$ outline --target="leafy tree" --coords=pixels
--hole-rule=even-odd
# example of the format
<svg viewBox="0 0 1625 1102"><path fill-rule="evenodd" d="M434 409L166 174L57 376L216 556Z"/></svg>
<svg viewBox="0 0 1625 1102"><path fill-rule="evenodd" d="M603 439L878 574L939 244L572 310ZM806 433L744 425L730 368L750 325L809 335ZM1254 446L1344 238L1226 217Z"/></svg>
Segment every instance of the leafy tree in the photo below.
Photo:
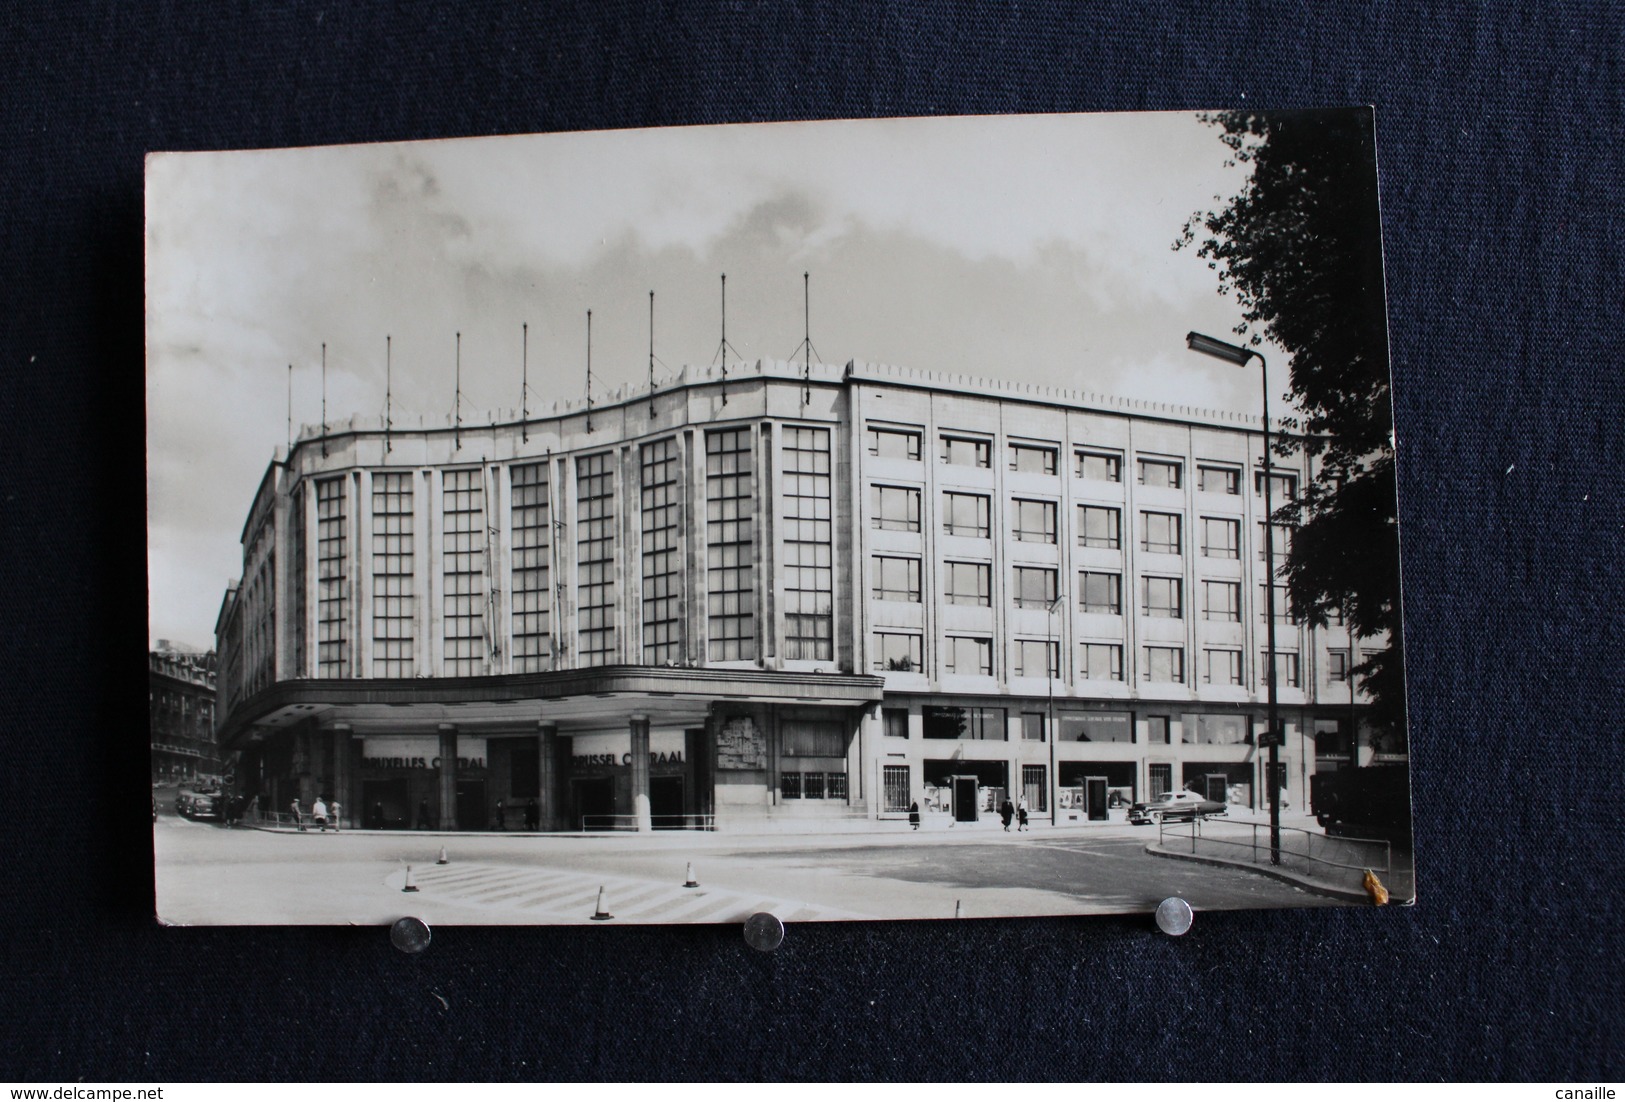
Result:
<svg viewBox="0 0 1625 1102"><path fill-rule="evenodd" d="M1397 733L1405 729L1396 488L1372 113L1365 108L1331 112L1226 112L1202 116L1231 151L1231 166L1250 165L1253 173L1239 192L1216 210L1191 216L1174 248L1194 245L1218 275L1220 294L1234 295L1243 312L1234 332L1256 347L1267 338L1290 355L1289 403L1299 411L1277 444L1278 455L1304 448L1313 459L1314 476L1297 500L1280 505L1273 519L1297 528L1282 572L1294 612L1319 627L1341 612L1357 636L1388 640L1387 648L1367 654L1353 672L1373 701L1373 720Z"/></svg>

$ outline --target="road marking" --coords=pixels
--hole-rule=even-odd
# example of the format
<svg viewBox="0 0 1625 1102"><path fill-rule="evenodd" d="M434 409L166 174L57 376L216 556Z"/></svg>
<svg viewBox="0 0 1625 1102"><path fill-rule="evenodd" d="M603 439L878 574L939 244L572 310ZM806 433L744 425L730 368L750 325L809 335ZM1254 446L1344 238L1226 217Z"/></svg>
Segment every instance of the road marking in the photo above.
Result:
<svg viewBox="0 0 1625 1102"><path fill-rule="evenodd" d="M679 885L645 879L560 870L460 863L454 866L426 865L414 868L414 882L423 895L490 909L523 911L541 921L571 922L588 921L600 887L605 888L608 907L617 919L640 923L703 922L716 923L742 921L754 912L767 911L786 921L864 920L872 916L801 901L714 888L684 889ZM405 872L396 872L385 882L398 889Z"/></svg>

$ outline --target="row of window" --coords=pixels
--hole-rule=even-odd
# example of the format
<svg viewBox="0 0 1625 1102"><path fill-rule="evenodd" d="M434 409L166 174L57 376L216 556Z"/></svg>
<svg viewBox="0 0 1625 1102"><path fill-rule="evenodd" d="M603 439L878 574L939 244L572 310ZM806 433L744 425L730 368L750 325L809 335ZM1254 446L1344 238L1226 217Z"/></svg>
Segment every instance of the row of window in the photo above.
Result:
<svg viewBox="0 0 1625 1102"><path fill-rule="evenodd" d="M922 603L921 558L907 556L875 555L871 561L871 596L876 600L906 603ZM991 607L991 563L948 560L943 565L943 589L945 602L952 605ZM1058 600L1058 568L1038 566L1013 566L1010 599L1017 608L1052 609ZM1122 574L1114 571L1083 570L1078 573L1078 609L1084 613L1122 615ZM1153 618L1184 619L1183 578L1176 576L1141 576L1140 615ZM1202 619L1219 622L1240 622L1240 581L1201 579ZM1285 585L1258 584L1259 617L1268 606L1278 621L1292 622ZM1334 612L1329 621L1340 624L1341 618Z"/></svg>
<svg viewBox="0 0 1625 1102"><path fill-rule="evenodd" d="M1245 715L1179 712L1179 736L1174 738L1171 715L1142 716L1145 745L1249 745L1253 738L1250 720ZM925 739L1011 741L1010 712L1004 707L925 706L921 710L921 733ZM1057 742L1137 743L1139 738L1134 715L1128 712L1077 712L1060 710L1051 718ZM1319 754L1348 752L1348 727L1342 719L1316 719L1313 730ZM1045 741L1046 712L1023 711L1017 714L1020 741ZM889 738L909 739L909 711L901 708L883 708L883 734Z"/></svg>
<svg viewBox="0 0 1625 1102"><path fill-rule="evenodd" d="M922 457L923 430L870 426L865 432L869 455L879 458L919 461ZM990 438L951 433L940 434L938 457L943 464L990 469L993 443ZM1060 445L1029 442L1010 442L1007 447L1008 467L1013 472L1057 475ZM1124 453L1108 449L1081 448L1074 451L1074 473L1082 479L1121 483ZM1178 489L1184 485L1185 467L1183 460L1164 458L1138 458L1135 462L1139 485ZM1233 465L1197 462L1197 490L1206 493L1239 495L1241 482L1241 467ZM1281 502L1296 497L1297 482L1295 473L1273 473L1272 493ZM1264 494L1264 471L1256 471L1255 492Z"/></svg>
<svg viewBox="0 0 1625 1102"><path fill-rule="evenodd" d="M919 632L881 630L872 634L869 663L875 672L920 672L924 670L924 636ZM944 638L941 649L942 672L946 675L993 676L993 639L987 636L950 634ZM1053 639L1012 639L1008 652L1010 677L1045 678L1060 677L1059 643ZM1081 680L1124 681L1124 646L1120 643L1085 642L1078 645L1078 666L1074 671ZM1148 682L1187 683L1185 647L1147 644L1141 648L1140 680ZM1201 649L1200 683L1239 686L1244 683L1241 648L1211 647ZM1275 674L1280 687L1302 688L1301 660L1298 651L1276 650ZM1349 680L1351 654L1346 650L1328 650L1327 678L1333 683ZM1260 679L1267 679L1269 650L1259 653Z"/></svg>
<svg viewBox="0 0 1625 1102"><path fill-rule="evenodd" d="M922 532L921 492L920 488L875 484L871 486L871 527L886 531ZM988 495L948 490L944 495L941 528L945 534L983 539L991 537L991 500ZM1058 502L1048 500L1016 498L1011 500L1010 529L1016 542L1057 544ZM1077 541L1079 546L1121 550L1122 509L1114 506L1077 505ZM1182 514L1142 509L1140 513L1141 550L1154 553L1183 554ZM1240 518L1200 516L1200 553L1205 557L1235 560L1240 558ZM1258 559L1264 560L1266 530L1274 528L1274 554L1283 559L1290 546L1290 527L1258 522Z"/></svg>

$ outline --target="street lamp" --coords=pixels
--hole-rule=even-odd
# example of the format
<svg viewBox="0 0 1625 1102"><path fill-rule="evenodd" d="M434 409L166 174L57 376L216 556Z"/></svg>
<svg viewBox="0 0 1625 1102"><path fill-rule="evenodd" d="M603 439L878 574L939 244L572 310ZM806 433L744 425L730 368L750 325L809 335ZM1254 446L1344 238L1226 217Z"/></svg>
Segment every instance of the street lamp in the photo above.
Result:
<svg viewBox="0 0 1625 1102"><path fill-rule="evenodd" d="M1265 735L1268 752L1266 788L1268 793L1270 820L1270 858L1273 865L1280 865L1280 810L1278 784L1280 732L1278 722L1275 620L1275 572L1273 552L1273 478L1268 396L1267 362L1263 354L1254 349L1235 345L1195 332L1187 333L1188 349L1243 367L1255 356L1260 363L1262 380L1264 477L1266 514L1265 533L1266 581L1267 723Z"/></svg>
<svg viewBox="0 0 1625 1102"><path fill-rule="evenodd" d="M1046 782L1048 809L1053 826L1058 826L1058 794L1059 786L1056 771L1057 758L1055 745L1058 738L1054 714L1054 680L1058 671L1060 655L1063 649L1060 633L1056 629L1054 615L1065 599L1065 593L1058 590L1057 595L1047 604L1047 612L1054 650L1046 656L1048 679L1048 708L1047 731L1049 770Z"/></svg>

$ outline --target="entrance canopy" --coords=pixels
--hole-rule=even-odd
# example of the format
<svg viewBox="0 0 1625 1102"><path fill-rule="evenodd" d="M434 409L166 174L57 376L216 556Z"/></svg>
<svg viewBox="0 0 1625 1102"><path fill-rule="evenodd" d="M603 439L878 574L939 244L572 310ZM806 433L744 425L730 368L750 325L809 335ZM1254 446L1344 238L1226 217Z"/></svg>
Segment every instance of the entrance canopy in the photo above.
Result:
<svg viewBox="0 0 1625 1102"><path fill-rule="evenodd" d="M768 703L858 707L881 702L885 680L869 676L774 670L613 666L535 674L426 679L307 679L280 681L239 703L226 718L218 736L222 750L238 750L307 721L349 724L359 732L369 728L407 729L449 723L467 727L556 723L562 734L623 728L630 713L646 714L655 727L699 726L715 703Z"/></svg>

